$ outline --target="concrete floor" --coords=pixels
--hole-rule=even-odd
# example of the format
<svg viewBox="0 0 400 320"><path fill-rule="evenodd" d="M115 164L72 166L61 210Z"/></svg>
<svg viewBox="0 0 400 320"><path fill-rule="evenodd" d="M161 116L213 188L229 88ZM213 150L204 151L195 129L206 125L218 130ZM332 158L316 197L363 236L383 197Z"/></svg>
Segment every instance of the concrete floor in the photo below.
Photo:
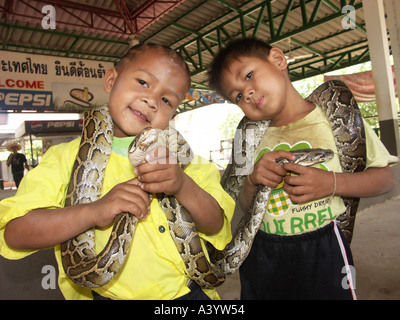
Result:
<svg viewBox="0 0 400 320"><path fill-rule="evenodd" d="M400 262L400 233L398 228L400 221L399 209L400 205L400 196L397 196L380 204L362 210L358 212L352 246L351 246L355 262L356 272L356 285L358 300L394 300L400 299L400 273L398 269ZM63 298L58 288L54 289L49 288L43 289L42 281L49 272L43 271L43 266L54 266L54 270L57 270L53 250L46 250L34 254L22 260L10 261L0 257L0 299L59 299ZM240 299L240 285L237 273L228 277L227 281L218 290L222 299L227 300ZM11 195L16 191L3 189L0 193L0 199Z"/></svg>

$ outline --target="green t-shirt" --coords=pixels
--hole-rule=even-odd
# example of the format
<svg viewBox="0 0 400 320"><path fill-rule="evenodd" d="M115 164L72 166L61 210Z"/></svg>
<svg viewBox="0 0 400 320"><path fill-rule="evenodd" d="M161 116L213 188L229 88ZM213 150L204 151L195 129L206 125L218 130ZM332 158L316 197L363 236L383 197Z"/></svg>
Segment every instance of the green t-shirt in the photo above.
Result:
<svg viewBox="0 0 400 320"><path fill-rule="evenodd" d="M299 205L291 202L287 194L283 189L282 182L272 193L267 205L267 212L264 217L262 225L260 229L267 233L281 235L291 235L309 232L327 225L345 211L345 206L341 197L325 198ZM321 108L317 107L305 117L287 126L268 128L260 144L255 151L256 161L265 153L277 150L293 150L313 148L322 148L334 150L334 157L325 163L313 165L314 167L329 171L342 172L331 126ZM367 148L367 167L383 167L398 162L398 158L390 155L379 139L364 120Z"/></svg>

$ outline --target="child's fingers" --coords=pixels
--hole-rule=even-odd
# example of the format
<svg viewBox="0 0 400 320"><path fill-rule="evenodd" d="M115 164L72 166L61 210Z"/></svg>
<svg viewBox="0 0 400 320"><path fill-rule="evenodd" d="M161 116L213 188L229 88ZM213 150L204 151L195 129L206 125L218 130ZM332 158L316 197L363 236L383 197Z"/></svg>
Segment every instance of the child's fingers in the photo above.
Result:
<svg viewBox="0 0 400 320"><path fill-rule="evenodd" d="M289 176L285 178L285 182L283 185L284 190L288 194L291 201L300 204L305 203L312 200L312 193L310 193L310 190L308 186L305 186L299 183L301 183L300 177L289 177ZM289 185L288 180L287 182L288 178L295 178L293 179L288 179L291 181Z"/></svg>
<svg viewBox="0 0 400 320"><path fill-rule="evenodd" d="M134 169L135 174L137 175L140 182L142 182L139 177L143 177L142 176L155 171L162 170L166 165L158 163L157 161L151 159L152 163L147 162L139 166Z"/></svg>
<svg viewBox="0 0 400 320"><path fill-rule="evenodd" d="M288 194L297 195L295 196L303 195L306 191L306 190L303 185L290 184L287 182L287 178L286 180L285 178L284 189Z"/></svg>
<svg viewBox="0 0 400 320"><path fill-rule="evenodd" d="M138 182L136 178L136 181L131 180L128 182L121 185L116 192L116 196L114 200L117 204L121 205L121 209L124 208L129 212L136 215L137 211L136 208L138 208L141 213L144 214L148 212L148 208L150 205L150 198L148 193L142 190L139 184L133 184Z"/></svg>
<svg viewBox="0 0 400 320"><path fill-rule="evenodd" d="M116 215L123 212L127 212L141 219L145 218L148 214L150 209L150 200L149 195L140 188L140 186L129 183L124 183L117 185L99 200L93 203L94 209L97 212L94 224L100 227L106 227L111 223Z"/></svg>
<svg viewBox="0 0 400 320"><path fill-rule="evenodd" d="M289 171L298 175L305 174L309 168L305 166L299 164L293 163L287 163L283 165L283 168L287 171Z"/></svg>
<svg viewBox="0 0 400 320"><path fill-rule="evenodd" d="M312 176L310 176L310 174L314 168L311 168L307 167L297 164L292 163L284 164L284 168L289 172L292 174L285 177L285 183L291 186L295 187L295 189L290 189L290 193L301 194L301 192L305 192L307 190L302 190L297 187L307 185L311 184L310 183L310 179L313 180ZM289 189L286 191L289 192Z"/></svg>
<svg viewBox="0 0 400 320"><path fill-rule="evenodd" d="M282 150L277 150L270 154L273 154L274 160L276 160L280 158L284 158L293 161L296 159L296 156L292 153L288 151Z"/></svg>
<svg viewBox="0 0 400 320"><path fill-rule="evenodd" d="M280 175L270 171L266 171L261 174L258 175L256 181L257 179L258 184L260 184L274 188L278 186L282 181L283 180L283 176Z"/></svg>
<svg viewBox="0 0 400 320"><path fill-rule="evenodd" d="M270 158L261 158L256 164L254 168L254 173L251 178L255 177L257 179L252 179L252 181L258 180L258 183L270 186L272 186L265 182L266 179L272 182L279 183L283 180L282 179L286 174L286 170L280 165Z"/></svg>
<svg viewBox="0 0 400 320"><path fill-rule="evenodd" d="M289 197L290 199L293 203L302 204L306 203L312 200L312 198L311 197L307 195L303 195L303 194L298 196L291 194L289 194Z"/></svg>
<svg viewBox="0 0 400 320"><path fill-rule="evenodd" d="M146 183L156 183L168 180L172 179L171 178L169 169L166 165L165 167L158 167L158 170L144 170L140 171L140 175L138 176L138 180L139 180L141 184ZM149 166L153 166L150 163Z"/></svg>
<svg viewBox="0 0 400 320"><path fill-rule="evenodd" d="M289 195L292 200L298 203L302 203L322 198L330 195L335 190L334 185L335 183L331 173L327 171L316 168L303 166L294 164L288 164L284 167L296 175L285 176L284 189Z"/></svg>
<svg viewBox="0 0 400 320"><path fill-rule="evenodd" d="M148 205L144 202L137 198L135 199L131 198L130 200L125 199L121 199L120 202L121 209L119 210L122 212L127 212L141 219L146 218L149 212L149 203Z"/></svg>
<svg viewBox="0 0 400 320"><path fill-rule="evenodd" d="M143 184L142 189L150 193L164 193L168 194L171 192L165 191L169 189L169 185L171 185L167 182L159 182L157 183L149 183Z"/></svg>
<svg viewBox="0 0 400 320"><path fill-rule="evenodd" d="M164 167L166 168L155 171L152 171L145 174L138 176L141 183L141 188L145 191L151 193L160 193L173 194L179 189L182 184L182 175L179 167L178 171L174 169L169 166Z"/></svg>
<svg viewBox="0 0 400 320"><path fill-rule="evenodd" d="M154 148L146 152L145 160L148 162L153 161L157 159L160 159L165 158L165 153L166 155L165 148L163 147L156 147L158 148Z"/></svg>
<svg viewBox="0 0 400 320"><path fill-rule="evenodd" d="M177 162L178 161L174 158L166 147L161 146L156 148L155 148L147 152L145 158L148 163L153 164L176 164Z"/></svg>
<svg viewBox="0 0 400 320"><path fill-rule="evenodd" d="M137 177L135 178L134 178L125 182L127 184L129 184L137 186L141 186L141 183Z"/></svg>

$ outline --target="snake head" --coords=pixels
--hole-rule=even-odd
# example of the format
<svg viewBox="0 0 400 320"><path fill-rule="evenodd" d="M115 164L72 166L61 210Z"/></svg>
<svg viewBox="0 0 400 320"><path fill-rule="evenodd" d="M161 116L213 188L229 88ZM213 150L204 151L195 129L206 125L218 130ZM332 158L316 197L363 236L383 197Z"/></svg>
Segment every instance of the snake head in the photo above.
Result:
<svg viewBox="0 0 400 320"><path fill-rule="evenodd" d="M152 149L156 147L161 145L165 145L165 141L160 133L163 130L149 127L146 127L137 135L130 145L128 149L128 157L132 165L136 167L146 162L145 157L146 153Z"/></svg>
<svg viewBox="0 0 400 320"><path fill-rule="evenodd" d="M312 149L308 149L296 150L289 151L297 157L294 161L290 161L285 158L276 159L276 162L282 165L282 164L290 162L296 163L305 166L311 166L318 163L322 163L327 161L333 158L334 154L332 150L319 148Z"/></svg>
<svg viewBox="0 0 400 320"><path fill-rule="evenodd" d="M151 150L160 146L166 147L175 160L177 162L171 162L171 156L169 162L170 163L176 163L180 166L183 167L193 159L193 153L183 136L178 131L172 127L168 127L164 130L147 127L140 132L132 142L128 149L128 156L131 163L134 167L138 166L146 162L145 157L146 153Z"/></svg>

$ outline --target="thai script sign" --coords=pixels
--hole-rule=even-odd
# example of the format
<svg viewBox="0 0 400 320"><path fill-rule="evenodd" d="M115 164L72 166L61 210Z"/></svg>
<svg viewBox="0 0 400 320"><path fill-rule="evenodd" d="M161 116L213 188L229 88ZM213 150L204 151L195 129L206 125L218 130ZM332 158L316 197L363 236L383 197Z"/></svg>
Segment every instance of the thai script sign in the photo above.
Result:
<svg viewBox="0 0 400 320"><path fill-rule="evenodd" d="M41 112L49 111L70 112L81 112L94 105L100 105L107 102L108 96L103 89L103 81L106 70L114 65L110 62L105 62L30 54L0 51L0 110L33 110Z"/></svg>

